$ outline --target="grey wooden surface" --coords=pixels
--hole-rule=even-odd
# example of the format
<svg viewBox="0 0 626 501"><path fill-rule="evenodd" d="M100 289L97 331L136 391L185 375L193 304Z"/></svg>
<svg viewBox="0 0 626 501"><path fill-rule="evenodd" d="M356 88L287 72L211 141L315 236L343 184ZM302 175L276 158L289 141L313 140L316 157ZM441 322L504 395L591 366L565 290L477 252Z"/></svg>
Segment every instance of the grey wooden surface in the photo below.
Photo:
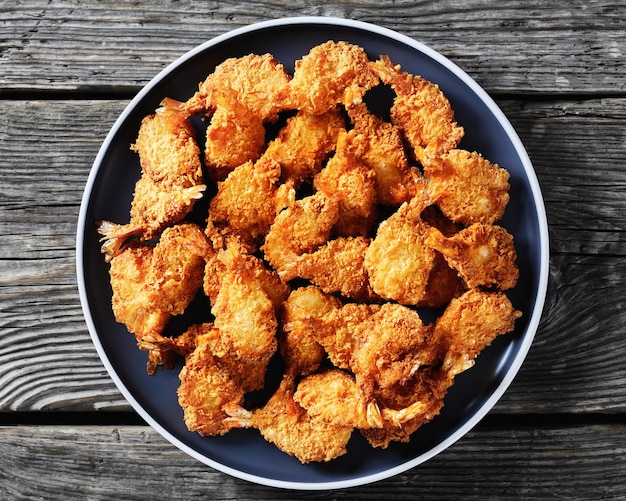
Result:
<svg viewBox="0 0 626 501"><path fill-rule="evenodd" d="M162 499L174 497L212 499L376 499L393 494L394 499L626 498L626 72L626 5L620 1L489 1L467 0L427 1L228 1L224 2L52 0L0 1L0 499ZM168 63L209 38L257 21L296 15L338 16L380 24L419 40L456 62L496 100L517 130L537 171L547 210L551 242L550 285L541 324L525 364L506 394L482 423L442 454L409 472L369 486L342 491L301 493L258 486L209 469L170 445L135 415L106 373L89 338L80 307L75 272L75 234L80 201L91 164L109 128L134 94Z"/></svg>

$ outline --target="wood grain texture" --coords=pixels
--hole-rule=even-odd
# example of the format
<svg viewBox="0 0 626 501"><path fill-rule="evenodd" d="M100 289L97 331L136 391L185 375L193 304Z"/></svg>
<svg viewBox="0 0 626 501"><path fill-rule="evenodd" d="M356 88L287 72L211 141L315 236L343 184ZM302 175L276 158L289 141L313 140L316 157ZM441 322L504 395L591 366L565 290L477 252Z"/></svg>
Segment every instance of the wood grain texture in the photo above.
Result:
<svg viewBox="0 0 626 501"><path fill-rule="evenodd" d="M607 425L558 426L549 428L523 427L515 430L479 427L438 456L407 472L371 485L340 491L299 492L256 485L227 476L204 465L175 448L148 427L68 427L38 426L0 427L0 496L4 499L123 499L127 500L164 499L276 500L302 499L315 500L361 499L378 500L392 493L395 500L421 499L426 500L454 499L479 500L518 498L527 500L564 499L615 499L626 496L626 425Z"/></svg>
<svg viewBox="0 0 626 501"><path fill-rule="evenodd" d="M621 362L626 354L623 327L626 323L626 290L623 286L626 246L626 200L616 194L625 181L626 133L619 125L626 112L626 100L617 98L579 101L509 100L499 101L528 149L544 194L549 217L552 252L550 289L539 333L521 372L494 411L502 413L624 412L626 404L626 366ZM104 370L91 343L82 316L76 286L74 251L77 217L84 184L102 140L126 101L32 101L0 101L0 266L0 285L3 297L0 308L0 383L0 410L31 411L41 409L69 410L128 409ZM589 198L589 203L576 203Z"/></svg>
<svg viewBox="0 0 626 501"><path fill-rule="evenodd" d="M219 1L165 0L138 2L131 0L0 0L0 424L0 499L308 499L449 499L626 499L626 286L626 7L625 2L606 0L465 0ZM177 449L136 418L105 370L90 339L79 303L75 263L75 238L79 206L89 171L103 139L131 97L169 63L206 40L257 21L300 15L335 16L364 21L398 31L432 47L459 65L497 100L528 150L543 192L549 224L551 249L549 290L539 330L528 357L510 388L483 422L447 450L417 468L380 482L343 491L299 492L259 486L218 473Z"/></svg>
<svg viewBox="0 0 626 501"><path fill-rule="evenodd" d="M392 29L427 44L456 62L489 91L497 93L617 94L626 89L623 73L626 57L626 6L621 2L576 1L562 0L554 2L509 0L494 2L450 0L434 2L354 0L338 2L314 1L237 2L193 2L189 0L155 2L148 7L144 3L125 0L97 3L80 0L59 2L35 1L23 2L17 10L11 0L5 0L0 3L0 62L4 70L0 73L0 92L47 91L135 91L176 58L204 41L236 28L260 21L302 15L335 16L368 22Z"/></svg>

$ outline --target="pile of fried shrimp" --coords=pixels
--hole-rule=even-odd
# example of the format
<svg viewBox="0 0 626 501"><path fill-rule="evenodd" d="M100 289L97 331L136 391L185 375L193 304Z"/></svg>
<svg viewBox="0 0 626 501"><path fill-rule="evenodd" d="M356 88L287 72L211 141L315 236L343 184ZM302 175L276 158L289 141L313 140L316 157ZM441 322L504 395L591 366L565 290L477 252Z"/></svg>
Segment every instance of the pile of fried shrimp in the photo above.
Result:
<svg viewBox="0 0 626 501"><path fill-rule="evenodd" d="M154 113L144 118L131 149L138 154L142 173L135 186L128 224L97 220L105 260L109 263L113 313L147 352L147 372L173 367L183 357L178 398L187 428L204 436L220 436L235 428L255 428L279 449L305 463L331 460L346 453L351 434L360 432L374 448L409 440L414 431L437 415L456 376L474 365L476 356L498 336L511 331L520 315L503 292L515 286L519 273L512 234L499 224L509 200L509 172L476 153L458 148L465 130L456 122L451 104L437 85L404 71L384 55L373 61L360 46L341 41L329 41L314 47L296 63L291 75L270 53L228 59L215 68L186 102L166 97ZM163 334L171 318L183 314L198 293L208 297L206 319L175 335ZM279 357L282 373L263 403L251 406L246 396L266 387L269 362ZM391 96L385 118L369 110L367 92L381 85ZM187 217L201 197L209 207L201 225ZM437 318L425 324L419 313L437 310ZM201 116L206 131L194 125Z"/></svg>

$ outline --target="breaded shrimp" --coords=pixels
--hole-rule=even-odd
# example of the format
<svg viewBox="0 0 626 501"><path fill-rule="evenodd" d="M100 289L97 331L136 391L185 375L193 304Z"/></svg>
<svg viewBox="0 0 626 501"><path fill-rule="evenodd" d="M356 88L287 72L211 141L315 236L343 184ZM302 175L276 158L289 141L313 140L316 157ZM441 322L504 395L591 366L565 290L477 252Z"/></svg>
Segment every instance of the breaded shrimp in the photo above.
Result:
<svg viewBox="0 0 626 501"><path fill-rule="evenodd" d="M314 330L313 336L324 348L334 366L338 368L353 371L353 355L367 333L366 326L370 318L381 307L376 304L348 303L341 307L331 310L326 316L320 326Z"/></svg>
<svg viewBox="0 0 626 501"><path fill-rule="evenodd" d="M444 404L444 397L453 380L445 370L428 368L419 370L404 386L396 385L381 392L377 396L380 405L392 409L411 409L418 405L421 412L405 415L406 419L389 422L382 428L361 429L360 431L372 447L387 448L391 442L408 442L412 434L420 427L434 418L440 411Z"/></svg>
<svg viewBox="0 0 626 501"><path fill-rule="evenodd" d="M435 322L433 334L433 341L445 356L443 360L443 367L452 377L468 369L474 365L476 356L498 336L509 332L514 329L515 320L521 316L521 312L515 310L510 301L503 292L487 292L473 289L452 300L442 315Z"/></svg>
<svg viewBox="0 0 626 501"><path fill-rule="evenodd" d="M368 398L372 398L377 389L408 381L419 368L433 362L423 348L430 334L429 328L425 326L417 312L404 306L393 303L385 303L361 325L362 333L353 353L351 366L362 393Z"/></svg>
<svg viewBox="0 0 626 501"><path fill-rule="evenodd" d="M488 224L492 224L501 219L509 200L509 172L483 158L479 153L455 149L424 164L424 175L428 182L433 198L443 213L452 220L468 226L478 222Z"/></svg>
<svg viewBox="0 0 626 501"><path fill-rule="evenodd" d="M223 363L223 359L213 353L215 339L205 335L204 341L200 341L194 351L185 357L185 364L179 373L180 385L178 389L178 400L184 412L185 424L190 431L195 431L204 436L224 435L234 426L226 419L229 417L223 409L227 404L234 405L242 405L244 400L244 392L239 384L230 364ZM217 335L217 331L212 331Z"/></svg>
<svg viewBox="0 0 626 501"><path fill-rule="evenodd" d="M302 278L308 279L326 293L339 293L347 298L351 298L357 301L364 302L377 298L370 285L367 271L364 266L365 254L369 246L370 240L364 237L340 237L330 241L313 253L303 255L298 258L296 267L298 276Z"/></svg>
<svg viewBox="0 0 626 501"><path fill-rule="evenodd" d="M340 426L349 426L361 429L376 428L382 428L386 426L399 425L421 415L428 405L417 400L405 409L395 409L381 408L375 400L368 399L360 390L354 379L349 373L336 369L331 369L307 376L300 382L294 395L295 402L305 408L309 416Z"/></svg>
<svg viewBox="0 0 626 501"><path fill-rule="evenodd" d="M297 188L302 182L311 178L322 169L323 163L330 155L334 151L338 133L345 127L345 121L337 108L332 108L324 114L314 115L301 111L288 119L286 124L278 133L277 137L269 143L263 155L263 159L272 159L281 165L281 182Z"/></svg>
<svg viewBox="0 0 626 501"><path fill-rule="evenodd" d="M426 244L426 239L428 226L421 220L420 216L423 205L416 195L411 201L404 204L393 214L379 225L376 235L365 255L365 266L368 271L372 288L380 296L403 304L412 305L419 304L424 298L435 255L434 251Z"/></svg>
<svg viewBox="0 0 626 501"><path fill-rule="evenodd" d="M256 161L261 155L266 145L265 138L266 132L262 118L252 113L235 99L226 106L218 106L210 121L206 131L205 152L205 163L209 177L214 181L223 181L229 173L239 166L249 161Z"/></svg>
<svg viewBox="0 0 626 501"><path fill-rule="evenodd" d="M334 336L335 332L326 320L333 310L338 310L341 306L341 302L333 296L327 295L314 286L305 286L292 291L283 306L281 321L282 326L279 345L280 352L285 365L285 374L294 377L311 373L318 369L325 355L325 350L317 340Z"/></svg>
<svg viewBox="0 0 626 501"><path fill-rule="evenodd" d="M231 58L218 65L213 72L200 84L197 92L187 102L179 104L178 108L189 114L202 113L212 117L207 129L205 155L205 160L210 177L214 180L222 180L238 166L248 161L257 161L265 146L265 123L276 121L282 108L277 99L278 93L290 80L282 65L269 54L260 55L250 54L239 58Z"/></svg>
<svg viewBox="0 0 626 501"><path fill-rule="evenodd" d="M326 243L339 216L338 204L334 198L327 197L324 193L319 192L315 194L296 201L277 215L266 237L261 249L264 253L266 259L284 281L292 280L297 274L295 268L297 257L305 253L313 252L322 245Z"/></svg>
<svg viewBox="0 0 626 501"><path fill-rule="evenodd" d="M309 53L295 63L295 69L293 78L285 88L283 95L285 107L297 108L312 114L321 114L340 104L347 106L360 102L366 91L374 86L379 82L369 65L369 59L363 48L343 41L336 42L329 41L312 48Z"/></svg>
<svg viewBox="0 0 626 501"><path fill-rule="evenodd" d="M455 122L453 110L447 98L437 85L418 76L414 76L401 70L399 64L395 67L387 55L382 57L371 64L372 69L384 83L390 84L397 95L390 111L392 122L401 128L405 139L411 147L417 160L424 165L433 156L440 155L457 146L464 134L464 129Z"/></svg>
<svg viewBox="0 0 626 501"><path fill-rule="evenodd" d="M239 58L230 58L219 64L209 76L200 84L197 92L183 105L183 109L189 114L204 113L212 113L220 104L236 100L246 107L250 112L264 121L274 121L282 108L277 99L278 92L283 90L290 79L283 66L270 54L259 55L250 54Z"/></svg>
<svg viewBox="0 0 626 501"><path fill-rule="evenodd" d="M233 273L245 272L247 279L252 281L262 289L268 296L277 312L281 310L283 303L289 295L290 291L289 286L281 281L276 271L268 267L263 260L249 253L248 248L236 239L230 239L224 248L218 250L207 259L203 287L212 304L216 301L220 289L224 280L231 279Z"/></svg>
<svg viewBox="0 0 626 501"><path fill-rule="evenodd" d="M427 244L442 254L450 266L455 269L464 280L468 288L483 287L489 287L504 290L510 289L516 285L519 275L519 271L516 260L517 256L512 235L504 228L500 226L476 223L447 239L437 230L431 227L428 231Z"/></svg>
<svg viewBox="0 0 626 501"><path fill-rule="evenodd" d="M148 244L132 244L111 260L110 279L113 292L112 301L113 310L117 321L124 324L130 332L134 334L140 348L155 351L148 365L148 372L152 373L159 363L158 350L152 350L153 346L152 341L159 338L172 315L181 315L202 286L205 258L209 244L201 229L194 224L182 224L165 229L159 242L153 247Z"/></svg>
<svg viewBox="0 0 626 501"><path fill-rule="evenodd" d="M196 142L194 130L189 120L182 114L173 108L160 108L155 114L145 117L141 124L137 139L131 148L138 153L142 170L142 175L136 184L128 224L121 225L106 221L97 221L97 228L102 237L102 250L108 262L131 236L139 236L144 240L150 240L158 236L167 226L180 222L192 209L196 200L202 197L205 188L199 155L200 151Z"/></svg>
<svg viewBox="0 0 626 501"><path fill-rule="evenodd" d="M376 202L377 201L375 171L359 160L348 141L346 130L339 132L337 140L337 147L335 155L328 160L327 164L314 178L313 186L317 190L337 200L339 205L339 217L333 229L334 233L338 236L348 237L353 236L367 236L377 217Z"/></svg>
<svg viewBox="0 0 626 501"><path fill-rule="evenodd" d="M233 233L250 245L254 245L263 239L273 222L276 215L276 209L274 198L276 191L276 184L280 175L280 166L274 161L260 161L255 163L251 162L246 162L231 172L225 180L219 183L217 192L210 203L208 220L211 224L220 229L224 228Z"/></svg>
<svg viewBox="0 0 626 501"><path fill-rule="evenodd" d="M396 126L381 119L370 112L364 103L360 103L347 110L354 127L347 135L355 150L356 156L366 165L374 170L376 175L377 202L386 206L398 206L407 201L412 197L421 181L421 174L417 169L410 166L405 150L400 129Z"/></svg>
<svg viewBox="0 0 626 501"><path fill-rule="evenodd" d="M367 400L361 393L352 376L348 373L338 369L332 369L310 375L301 380L294 395L294 401L306 409L309 415L327 422L350 427L363 428L382 427L383 423L380 409L374 400Z"/></svg>
<svg viewBox="0 0 626 501"><path fill-rule="evenodd" d="M234 405L228 406L226 410L230 415L229 424L240 427L252 427L258 429L264 438L275 445L285 453L295 457L303 463L329 461L346 453L348 443L353 431L353 426L344 426L327 422L319 418L310 416L293 398L293 381L289 378L285 378L277 390L264 407L251 411L246 411L243 407Z"/></svg>
<svg viewBox="0 0 626 501"><path fill-rule="evenodd" d="M227 336L230 340L237 358L246 361L262 361L267 362L276 351L276 338L277 320L272 302L259 283L254 280L253 270L244 269L235 271L227 270L212 308L215 319L214 324L220 331L222 336Z"/></svg>
<svg viewBox="0 0 626 501"><path fill-rule="evenodd" d="M432 265L428 278L425 293L421 300L417 304L418 307L426 307L439 308L448 304L451 299L462 293L465 289L465 284L463 280L454 269L449 266L445 259L439 252L435 252L435 256Z"/></svg>

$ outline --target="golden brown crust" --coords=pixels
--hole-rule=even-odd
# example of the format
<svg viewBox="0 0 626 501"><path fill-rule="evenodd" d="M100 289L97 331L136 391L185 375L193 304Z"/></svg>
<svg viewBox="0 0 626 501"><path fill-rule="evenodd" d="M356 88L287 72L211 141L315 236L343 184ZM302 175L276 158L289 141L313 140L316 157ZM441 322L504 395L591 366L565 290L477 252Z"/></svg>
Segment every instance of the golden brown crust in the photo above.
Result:
<svg viewBox="0 0 626 501"><path fill-rule="evenodd" d="M400 70L386 57L371 63L362 48L343 42L330 41L315 47L297 63L293 80L271 55L250 55L225 61L199 85L198 91L185 103L165 98L159 111L143 120L134 148L139 154L143 173L135 188L130 224L99 223L110 268L113 313L136 337L140 348L148 351L148 372L161 365L172 366L176 356L185 357L177 396L188 428L202 435L221 435L234 428L255 428L278 448L304 462L328 461L345 453L353 430L358 430L372 446L385 448L393 441L407 442L414 431L440 413L446 393L455 380L496 337L512 330L520 314L501 291L515 286L519 274L513 237L498 225L509 199L508 172L477 154L457 148L464 129L456 123L451 104L435 84ZM211 182L205 227L182 222L204 191L196 134L188 115L202 113L207 121L204 166ZM172 316L185 313L200 288L207 300L206 316L176 337L163 334ZM366 92L382 80L396 92L389 121L371 113L363 101ZM246 394L265 388L267 371L274 356L282 358L282 383L267 401L246 409ZM428 326L422 320L423 306L444 312Z"/></svg>

